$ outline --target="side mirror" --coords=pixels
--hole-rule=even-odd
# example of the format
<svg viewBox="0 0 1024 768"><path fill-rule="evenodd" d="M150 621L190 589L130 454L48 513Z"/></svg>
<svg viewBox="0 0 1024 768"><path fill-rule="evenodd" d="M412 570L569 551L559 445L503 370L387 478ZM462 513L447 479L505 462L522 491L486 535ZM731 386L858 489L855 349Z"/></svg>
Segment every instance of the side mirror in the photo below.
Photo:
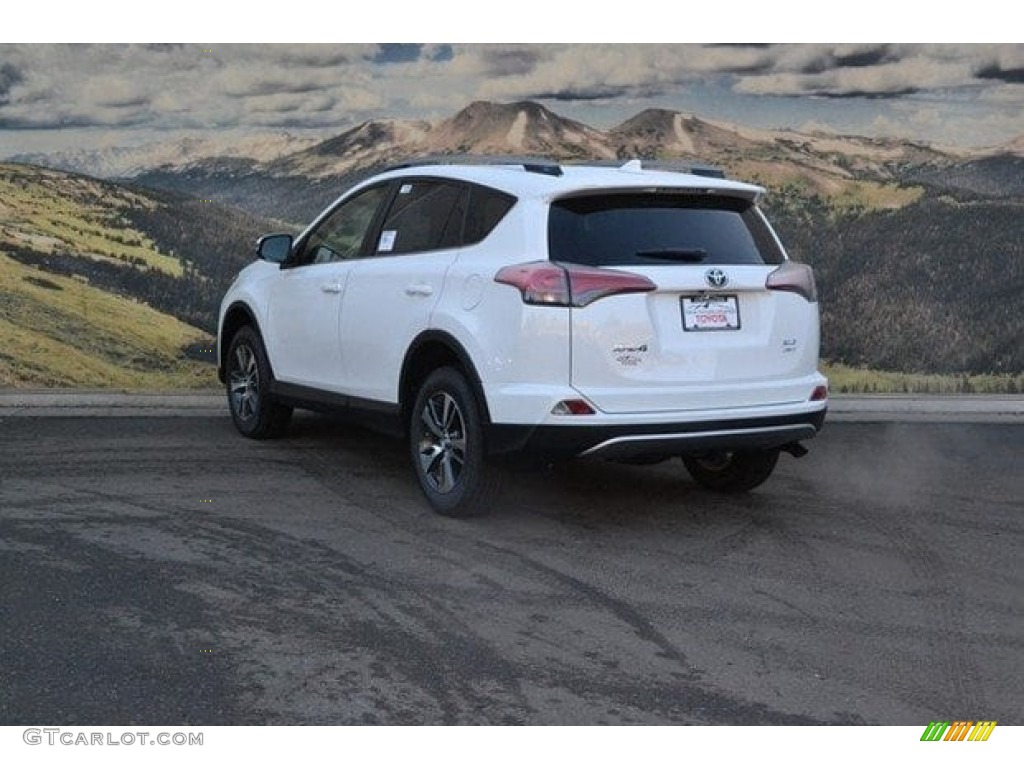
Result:
<svg viewBox="0 0 1024 768"><path fill-rule="evenodd" d="M291 252L293 244L293 237L288 234L270 234L262 237L258 240L256 252L258 257L263 260L273 263L281 264L288 258Z"/></svg>

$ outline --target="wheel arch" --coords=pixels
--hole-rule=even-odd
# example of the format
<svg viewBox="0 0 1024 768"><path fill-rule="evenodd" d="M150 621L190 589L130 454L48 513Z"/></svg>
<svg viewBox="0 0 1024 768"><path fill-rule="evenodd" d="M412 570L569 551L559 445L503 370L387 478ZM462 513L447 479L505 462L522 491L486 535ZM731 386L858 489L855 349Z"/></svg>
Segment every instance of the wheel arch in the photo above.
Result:
<svg viewBox="0 0 1024 768"><path fill-rule="evenodd" d="M398 393L402 424L407 428L410 421L411 413L419 388L432 371L448 365L462 370L479 405L484 422L490 424L490 415L479 374L464 346L449 333L437 329L421 332L410 344L401 367Z"/></svg>
<svg viewBox="0 0 1024 768"><path fill-rule="evenodd" d="M226 370L226 359L231 340L237 331L245 325L251 325L262 342L262 335L255 314L249 306L243 301L235 301L224 314L219 333L218 364L218 376L221 382L225 382Z"/></svg>

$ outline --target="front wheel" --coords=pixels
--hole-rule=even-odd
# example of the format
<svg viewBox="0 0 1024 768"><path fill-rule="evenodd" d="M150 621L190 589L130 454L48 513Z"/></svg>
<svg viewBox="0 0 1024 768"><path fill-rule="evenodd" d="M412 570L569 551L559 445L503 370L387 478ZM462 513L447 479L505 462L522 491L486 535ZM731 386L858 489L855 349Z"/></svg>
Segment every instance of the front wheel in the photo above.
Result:
<svg viewBox="0 0 1024 768"><path fill-rule="evenodd" d="M409 446L414 469L424 495L436 512L451 517L470 517L484 513L499 491L500 477L497 469L486 462L483 437L483 421L477 400L463 374L452 368L441 368L430 375L419 390L412 412L409 430Z"/></svg>
<svg viewBox="0 0 1024 768"><path fill-rule="evenodd" d="M740 493L748 491L761 485L770 477L776 465L779 454L778 449L751 451L715 451L699 454L682 456L683 463L695 481L705 488L715 491L727 493Z"/></svg>
<svg viewBox="0 0 1024 768"><path fill-rule="evenodd" d="M279 436L286 430L292 414L292 409L274 401L269 391L270 377L270 367L261 339L251 326L244 326L237 331L230 341L226 362L226 386L230 411L237 429L245 436L256 439Z"/></svg>

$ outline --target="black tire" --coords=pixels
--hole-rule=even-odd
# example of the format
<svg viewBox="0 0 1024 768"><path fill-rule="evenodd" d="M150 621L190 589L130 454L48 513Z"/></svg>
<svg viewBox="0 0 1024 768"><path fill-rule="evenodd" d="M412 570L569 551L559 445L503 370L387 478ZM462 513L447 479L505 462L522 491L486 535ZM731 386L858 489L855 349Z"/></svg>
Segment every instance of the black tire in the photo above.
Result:
<svg viewBox="0 0 1024 768"><path fill-rule="evenodd" d="M693 478L699 485L710 490L726 493L740 493L748 491L761 485L770 477L776 465L780 451L774 449L755 451L716 451L693 455L682 455L682 461Z"/></svg>
<svg viewBox="0 0 1024 768"><path fill-rule="evenodd" d="M434 510L445 516L463 518L480 515L487 511L500 490L500 471L486 461L481 408L463 373L447 366L431 373L419 389L411 414L409 429L409 445L412 464L423 493Z"/></svg>
<svg viewBox="0 0 1024 768"><path fill-rule="evenodd" d="M271 373L268 359L260 337L251 326L247 325L240 328L231 339L225 363L226 373L226 389L229 407L236 428L248 438L262 439L280 436L286 431L292 414L292 408L275 402L270 394Z"/></svg>

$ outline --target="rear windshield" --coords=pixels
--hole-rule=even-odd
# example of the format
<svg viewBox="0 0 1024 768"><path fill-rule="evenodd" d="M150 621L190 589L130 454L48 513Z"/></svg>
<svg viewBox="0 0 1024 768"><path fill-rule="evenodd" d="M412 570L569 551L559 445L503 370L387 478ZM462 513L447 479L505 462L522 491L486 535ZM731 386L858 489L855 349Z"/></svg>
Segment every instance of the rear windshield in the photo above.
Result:
<svg viewBox="0 0 1024 768"><path fill-rule="evenodd" d="M552 203L549 220L549 252L551 260L570 262L593 266L695 264L780 264L785 258L754 203L741 199L703 195L661 194L644 193L576 197Z"/></svg>

